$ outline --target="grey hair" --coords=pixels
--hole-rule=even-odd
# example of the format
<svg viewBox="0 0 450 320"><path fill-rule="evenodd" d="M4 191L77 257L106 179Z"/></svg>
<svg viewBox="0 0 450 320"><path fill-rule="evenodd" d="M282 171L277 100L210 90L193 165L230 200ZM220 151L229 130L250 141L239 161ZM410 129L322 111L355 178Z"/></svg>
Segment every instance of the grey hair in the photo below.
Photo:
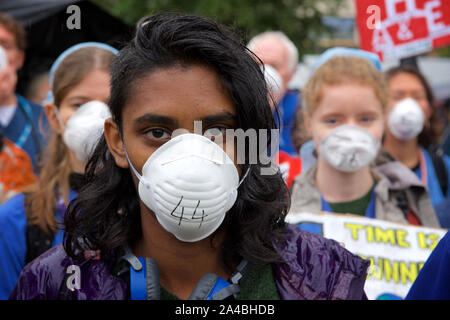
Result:
<svg viewBox="0 0 450 320"><path fill-rule="evenodd" d="M274 38L282 42L285 46L288 52L288 60L289 66L291 70L295 70L297 68L298 60L298 50L294 43L281 31L267 31L257 35L250 40L247 46L252 51L257 47L260 42L269 38Z"/></svg>

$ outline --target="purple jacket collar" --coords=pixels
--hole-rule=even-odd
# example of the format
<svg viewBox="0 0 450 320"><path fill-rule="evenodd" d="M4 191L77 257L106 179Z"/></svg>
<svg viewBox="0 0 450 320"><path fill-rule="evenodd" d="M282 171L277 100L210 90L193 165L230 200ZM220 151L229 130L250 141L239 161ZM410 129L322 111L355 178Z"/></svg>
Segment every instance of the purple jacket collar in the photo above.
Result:
<svg viewBox="0 0 450 320"><path fill-rule="evenodd" d="M277 249L285 262L275 263L274 268L276 284L282 299L294 300L303 299L367 299L363 289L367 273L369 262L349 252L336 242L305 231L300 230L294 226L287 226L287 240ZM23 269L16 286L11 294L10 299L15 300L53 300L61 298L61 292L67 295L63 298L79 300L122 300L127 299L127 284L121 279L110 274L111 264L108 260L86 261L75 263L67 256L62 245L52 248L38 258L34 260ZM68 277L67 268L73 264L79 267L81 276L80 289L72 291L61 289Z"/></svg>

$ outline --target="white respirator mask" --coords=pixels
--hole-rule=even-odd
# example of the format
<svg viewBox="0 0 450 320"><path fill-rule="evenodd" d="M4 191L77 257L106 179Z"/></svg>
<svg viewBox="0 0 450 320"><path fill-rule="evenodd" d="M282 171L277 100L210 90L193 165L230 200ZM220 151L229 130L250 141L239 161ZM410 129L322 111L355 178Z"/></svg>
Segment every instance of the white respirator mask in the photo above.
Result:
<svg viewBox="0 0 450 320"><path fill-rule="evenodd" d="M388 126L391 133L398 139L406 141L414 138L422 132L424 124L425 119L425 115L419 104L415 100L411 98L406 98L397 103L389 113L388 120Z"/></svg>
<svg viewBox="0 0 450 320"><path fill-rule="evenodd" d="M58 111L55 106L55 111L59 122L64 129L63 139L68 148L73 151L78 159L84 163L88 161L96 146L103 134L105 120L111 117L111 114L109 108L105 103L98 101L91 101L82 105L68 120L64 126L59 117Z"/></svg>
<svg viewBox="0 0 450 320"><path fill-rule="evenodd" d="M275 68L270 65L264 65L266 66L261 66L261 69L264 75L267 86L269 90L274 98L278 98L282 96L282 92L283 84L282 79L280 75L276 70Z"/></svg>
<svg viewBox="0 0 450 320"><path fill-rule="evenodd" d="M3 47L1 45L0 47L0 74L5 69L8 64L7 57L6 53Z"/></svg>
<svg viewBox="0 0 450 320"><path fill-rule="evenodd" d="M367 131L361 127L349 125L342 125L329 132L321 141L319 149L320 156L330 165L339 171L348 172L355 172L371 163L376 157L381 142L379 141Z"/></svg>
<svg viewBox="0 0 450 320"><path fill-rule="evenodd" d="M209 139L201 135L188 133L174 137L156 150L147 160L142 169L142 175L139 174L132 164L125 149L125 153L131 169L139 180L138 191L141 200L155 215L158 221L164 229L171 233L179 240L185 242L194 242L202 240L212 234L222 223L228 210L232 208L237 198L238 188L247 175L248 170L240 182L238 171L234 163L221 147Z"/></svg>

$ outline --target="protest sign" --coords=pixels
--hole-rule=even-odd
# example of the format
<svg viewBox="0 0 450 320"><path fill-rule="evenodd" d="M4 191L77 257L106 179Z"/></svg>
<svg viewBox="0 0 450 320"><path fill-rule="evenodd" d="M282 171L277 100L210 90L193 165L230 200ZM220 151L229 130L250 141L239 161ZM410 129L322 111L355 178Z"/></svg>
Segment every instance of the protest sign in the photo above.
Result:
<svg viewBox="0 0 450 320"><path fill-rule="evenodd" d="M450 1L446 0L355 0L357 16L357 24L359 35L361 49L379 54L381 59L398 58L403 58L412 56L427 52L433 49L450 44Z"/></svg>
<svg viewBox="0 0 450 320"><path fill-rule="evenodd" d="M371 262L365 286L365 291L369 299L401 299L405 297L423 265L434 248L448 230L442 229L421 227L350 215L345 215L329 213L302 213L296 214L290 213L286 218L286 222L297 225L301 229L310 231L344 244L347 250L364 258Z"/></svg>

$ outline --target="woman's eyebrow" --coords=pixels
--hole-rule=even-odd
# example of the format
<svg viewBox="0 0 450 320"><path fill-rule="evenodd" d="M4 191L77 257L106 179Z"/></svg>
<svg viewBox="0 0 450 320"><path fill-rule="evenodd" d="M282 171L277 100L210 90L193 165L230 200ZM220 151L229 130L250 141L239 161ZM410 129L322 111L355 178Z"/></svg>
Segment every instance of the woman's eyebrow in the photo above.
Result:
<svg viewBox="0 0 450 320"><path fill-rule="evenodd" d="M79 100L91 100L91 98L84 96L80 95L77 95L73 96L68 97L67 101L68 99L68 101Z"/></svg>
<svg viewBox="0 0 450 320"><path fill-rule="evenodd" d="M147 113L143 115L134 120L135 125L136 124L148 124L152 123L159 124L163 124L168 126L172 126L176 127L178 125L178 121L173 118L166 116L154 114Z"/></svg>
<svg viewBox="0 0 450 320"><path fill-rule="evenodd" d="M227 111L223 111L223 112L217 114L211 115L206 116L200 119L204 124L217 123L217 122L236 121L236 116L233 114Z"/></svg>

